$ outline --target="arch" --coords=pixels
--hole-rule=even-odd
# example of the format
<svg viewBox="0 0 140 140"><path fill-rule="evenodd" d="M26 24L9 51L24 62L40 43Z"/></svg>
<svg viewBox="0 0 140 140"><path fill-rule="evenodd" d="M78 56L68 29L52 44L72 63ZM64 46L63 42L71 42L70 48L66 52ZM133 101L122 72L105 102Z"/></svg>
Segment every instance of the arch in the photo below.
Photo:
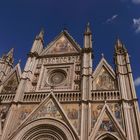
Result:
<svg viewBox="0 0 140 140"><path fill-rule="evenodd" d="M111 133L107 132L108 133L104 133L98 136L95 140L120 140L120 138L119 138L115 135Z"/></svg>
<svg viewBox="0 0 140 140"><path fill-rule="evenodd" d="M20 130L17 135L14 139L15 140L76 140L76 139L73 133L65 123L59 120L53 119L54 118L50 118L48 119L40 119L33 121L29 123Z"/></svg>

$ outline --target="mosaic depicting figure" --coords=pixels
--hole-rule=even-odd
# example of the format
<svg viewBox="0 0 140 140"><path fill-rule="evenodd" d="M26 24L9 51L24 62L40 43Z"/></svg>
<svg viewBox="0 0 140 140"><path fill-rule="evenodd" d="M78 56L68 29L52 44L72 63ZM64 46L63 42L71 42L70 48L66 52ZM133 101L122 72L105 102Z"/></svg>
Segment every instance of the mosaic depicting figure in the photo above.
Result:
<svg viewBox="0 0 140 140"><path fill-rule="evenodd" d="M65 111L66 111L66 113L68 117L72 123L74 127L75 127L78 132L80 131L79 128L80 113L79 110L79 105L77 104L69 105L71 104L67 104L63 106Z"/></svg>
<svg viewBox="0 0 140 140"><path fill-rule="evenodd" d="M100 127L100 131L104 131L115 132L114 126L113 125L111 121L109 120L103 120Z"/></svg>
<svg viewBox="0 0 140 140"><path fill-rule="evenodd" d="M96 122L99 115L103 107L103 105L102 104L98 105L100 104L94 104L96 105L92 105L92 115L91 113L92 117L92 128L94 126L95 122Z"/></svg>
<svg viewBox="0 0 140 140"><path fill-rule="evenodd" d="M63 37L61 39L57 41L53 47L49 50L49 53L58 53L61 52L59 53L66 52L71 52L72 51L73 53L74 49L68 41Z"/></svg>
<svg viewBox="0 0 140 140"><path fill-rule="evenodd" d="M96 89L99 90L114 90L115 89L115 85L114 81L107 71L105 69L101 69L103 70L101 71L99 76L98 77L96 81Z"/></svg>

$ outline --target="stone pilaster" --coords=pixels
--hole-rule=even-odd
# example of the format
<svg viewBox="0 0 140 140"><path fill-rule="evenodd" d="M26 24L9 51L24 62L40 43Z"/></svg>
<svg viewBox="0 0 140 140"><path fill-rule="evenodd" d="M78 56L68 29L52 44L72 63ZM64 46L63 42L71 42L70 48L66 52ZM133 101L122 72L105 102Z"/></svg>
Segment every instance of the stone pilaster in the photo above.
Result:
<svg viewBox="0 0 140 140"><path fill-rule="evenodd" d="M82 65L82 79L81 83L82 87L81 85L82 97L82 104L81 108L82 106L81 117L81 140L85 140L84 139L88 140L89 132L89 131L91 128L90 118L91 114L90 107L91 106L89 102L89 100L91 92L91 85L92 81L91 83L92 67L92 34L88 23L84 34L84 43L83 54L82 58L83 56Z"/></svg>

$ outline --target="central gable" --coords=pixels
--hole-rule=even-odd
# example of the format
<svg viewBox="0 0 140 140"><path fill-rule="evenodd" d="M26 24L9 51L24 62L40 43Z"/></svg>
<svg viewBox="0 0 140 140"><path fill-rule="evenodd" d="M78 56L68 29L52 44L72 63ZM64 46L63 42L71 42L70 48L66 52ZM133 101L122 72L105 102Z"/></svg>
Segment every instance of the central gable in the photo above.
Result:
<svg viewBox="0 0 140 140"><path fill-rule="evenodd" d="M80 47L70 35L67 31L64 31L60 33L54 40L54 41L51 42L44 50L41 54L41 56L47 55L60 54L75 53L79 53L81 49Z"/></svg>

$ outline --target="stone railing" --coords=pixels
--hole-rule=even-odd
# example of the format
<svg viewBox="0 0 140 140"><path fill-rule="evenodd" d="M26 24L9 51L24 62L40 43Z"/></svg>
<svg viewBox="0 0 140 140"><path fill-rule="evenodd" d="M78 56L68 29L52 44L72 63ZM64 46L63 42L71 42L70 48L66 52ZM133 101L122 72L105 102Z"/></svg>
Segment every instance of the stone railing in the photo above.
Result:
<svg viewBox="0 0 140 140"><path fill-rule="evenodd" d="M66 91L67 92L55 92L53 93L58 100L58 101L63 102L76 101L80 101L81 99L81 94L80 92L76 92L75 90L75 92L71 92L70 90L70 92ZM26 102L38 102L42 101L45 97L47 97L50 92L46 92L42 93L43 92L38 92L34 93L28 92L29 93L25 93L24 96L23 101Z"/></svg>
<svg viewBox="0 0 140 140"><path fill-rule="evenodd" d="M0 93L0 100L2 103L7 102L12 102L14 100L15 96L15 94L8 94Z"/></svg>
<svg viewBox="0 0 140 140"><path fill-rule="evenodd" d="M91 96L91 100L97 101L106 100L119 100L120 99L120 95L119 91L92 91Z"/></svg>
<svg viewBox="0 0 140 140"><path fill-rule="evenodd" d="M111 101L115 100L119 100L121 99L119 91L92 91L91 94L91 100L94 101L100 101L109 100ZM53 93L58 100L58 101L63 102L80 101L81 101L81 93L77 91L66 91L62 92L62 91L60 92L54 91L54 93ZM27 92L29 93L25 93L23 98L23 102L40 102L48 96L50 92ZM14 100L15 96L15 94L2 94L1 92L0 97L0 101L3 103L12 102Z"/></svg>

